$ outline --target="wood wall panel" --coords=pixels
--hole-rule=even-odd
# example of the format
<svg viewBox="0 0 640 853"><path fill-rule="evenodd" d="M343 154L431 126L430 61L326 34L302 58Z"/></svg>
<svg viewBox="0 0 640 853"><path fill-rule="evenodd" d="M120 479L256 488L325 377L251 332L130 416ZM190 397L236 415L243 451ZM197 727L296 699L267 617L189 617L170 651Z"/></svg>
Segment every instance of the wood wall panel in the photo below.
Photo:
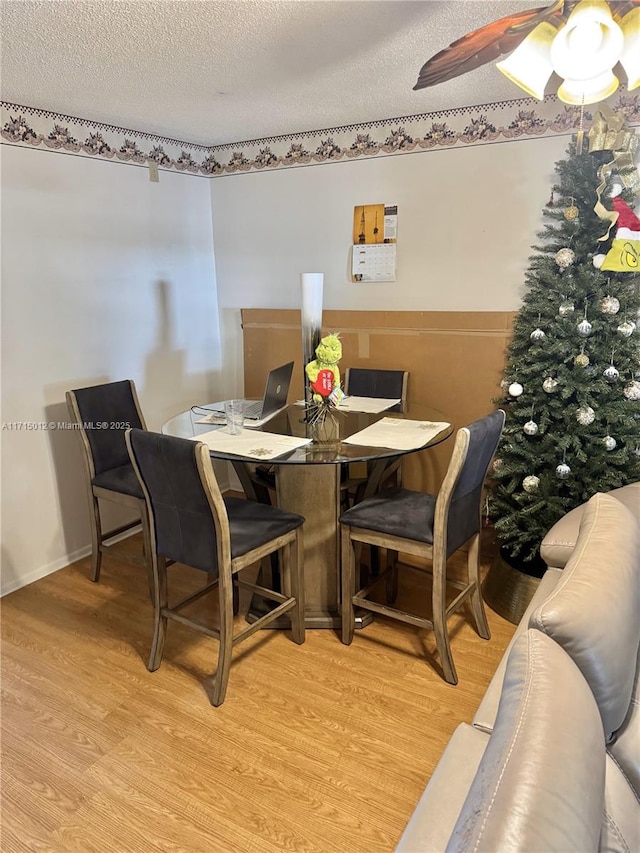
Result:
<svg viewBox="0 0 640 853"><path fill-rule="evenodd" d="M494 407L492 400L497 396L515 312L479 312L347 311L324 310L323 315L323 334L339 331L343 346L342 372L348 367L363 367L410 370L408 392L410 400L431 405L441 410L457 428L491 411ZM295 362L290 401L301 398L303 385L300 318L299 310L257 309L242 309L245 395L258 398L263 392L266 373L271 367L293 358ZM441 446L425 452L410 455L404 459L404 477L407 487L433 490L439 487L450 458L452 443L451 439Z"/></svg>

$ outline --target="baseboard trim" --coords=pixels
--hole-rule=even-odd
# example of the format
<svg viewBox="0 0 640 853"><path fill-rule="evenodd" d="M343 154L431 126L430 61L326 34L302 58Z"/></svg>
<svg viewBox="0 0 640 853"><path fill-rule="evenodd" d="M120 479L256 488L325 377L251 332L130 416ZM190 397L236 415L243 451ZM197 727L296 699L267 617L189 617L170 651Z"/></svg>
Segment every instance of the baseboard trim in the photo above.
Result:
<svg viewBox="0 0 640 853"><path fill-rule="evenodd" d="M67 567L71 564L77 561L85 558L91 554L91 545L87 545L61 557L43 566L37 568L19 578L12 580L5 585L0 586L0 598L31 584L55 572ZM116 543L140 532L141 528L138 524L137 526L116 536L109 540L110 543Z"/></svg>

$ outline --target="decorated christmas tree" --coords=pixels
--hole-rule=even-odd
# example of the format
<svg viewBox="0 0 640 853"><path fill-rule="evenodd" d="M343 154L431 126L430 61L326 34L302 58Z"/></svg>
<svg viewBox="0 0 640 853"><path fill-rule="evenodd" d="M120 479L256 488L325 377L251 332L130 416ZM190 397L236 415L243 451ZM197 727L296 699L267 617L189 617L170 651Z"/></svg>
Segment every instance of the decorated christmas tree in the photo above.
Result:
<svg viewBox="0 0 640 853"><path fill-rule="evenodd" d="M542 574L539 545L546 532L561 516L593 495L640 479L640 351L639 347L640 221L633 210L639 201L640 179L634 160L639 137L604 106L596 115L588 138L571 141L566 159L556 163L556 181L549 203L543 210L544 224L526 274L527 288L522 307L515 320L502 387L504 394L497 402L506 412L505 430L493 466L489 513L495 526L503 558L526 573Z"/></svg>

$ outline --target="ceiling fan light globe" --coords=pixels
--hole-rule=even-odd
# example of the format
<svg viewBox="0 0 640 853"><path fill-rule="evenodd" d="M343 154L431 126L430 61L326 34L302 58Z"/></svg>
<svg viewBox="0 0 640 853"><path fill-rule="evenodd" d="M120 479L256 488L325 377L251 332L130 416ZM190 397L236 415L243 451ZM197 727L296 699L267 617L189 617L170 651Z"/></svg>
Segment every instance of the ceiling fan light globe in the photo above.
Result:
<svg viewBox="0 0 640 853"><path fill-rule="evenodd" d="M554 70L550 58L551 46L558 30L548 22L543 22L536 27L506 59L496 64L497 68L509 79L530 95L540 100L544 99L545 88Z"/></svg>
<svg viewBox="0 0 640 853"><path fill-rule="evenodd" d="M590 80L581 80L565 79L559 88L557 93L560 100L564 103L572 105L583 105L597 103L611 96L618 89L619 81L612 71L609 70Z"/></svg>
<svg viewBox="0 0 640 853"><path fill-rule="evenodd" d="M612 68L620 59L625 41L622 29L612 18L610 9L605 0L582 0L571 14L565 26L558 33L553 42L550 52L551 62L556 73L564 79L577 80L589 80Z"/></svg>
<svg viewBox="0 0 640 853"><path fill-rule="evenodd" d="M640 86L640 6L631 11L621 20L620 24L624 37L624 45L622 53L620 57L620 63L624 70L627 77L627 86L628 90L632 90Z"/></svg>

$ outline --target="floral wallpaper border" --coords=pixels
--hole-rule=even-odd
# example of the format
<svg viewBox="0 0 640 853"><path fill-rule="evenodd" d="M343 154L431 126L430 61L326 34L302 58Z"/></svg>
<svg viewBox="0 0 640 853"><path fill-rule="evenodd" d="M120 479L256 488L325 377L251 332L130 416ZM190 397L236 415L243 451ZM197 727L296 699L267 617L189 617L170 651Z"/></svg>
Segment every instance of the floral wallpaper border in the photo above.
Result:
<svg viewBox="0 0 640 853"><path fill-rule="evenodd" d="M84 156L145 165L155 162L159 168L213 177L270 169L277 169L360 158L367 158L496 142L571 133L580 127L580 108L567 106L552 95L543 102L525 98L503 102L389 119L354 125L212 146L199 145L1 101L0 134L3 140L13 145L42 148ZM607 102L614 111L623 113L629 125L640 124L640 94L621 93ZM588 128L593 114L586 107L583 125Z"/></svg>

